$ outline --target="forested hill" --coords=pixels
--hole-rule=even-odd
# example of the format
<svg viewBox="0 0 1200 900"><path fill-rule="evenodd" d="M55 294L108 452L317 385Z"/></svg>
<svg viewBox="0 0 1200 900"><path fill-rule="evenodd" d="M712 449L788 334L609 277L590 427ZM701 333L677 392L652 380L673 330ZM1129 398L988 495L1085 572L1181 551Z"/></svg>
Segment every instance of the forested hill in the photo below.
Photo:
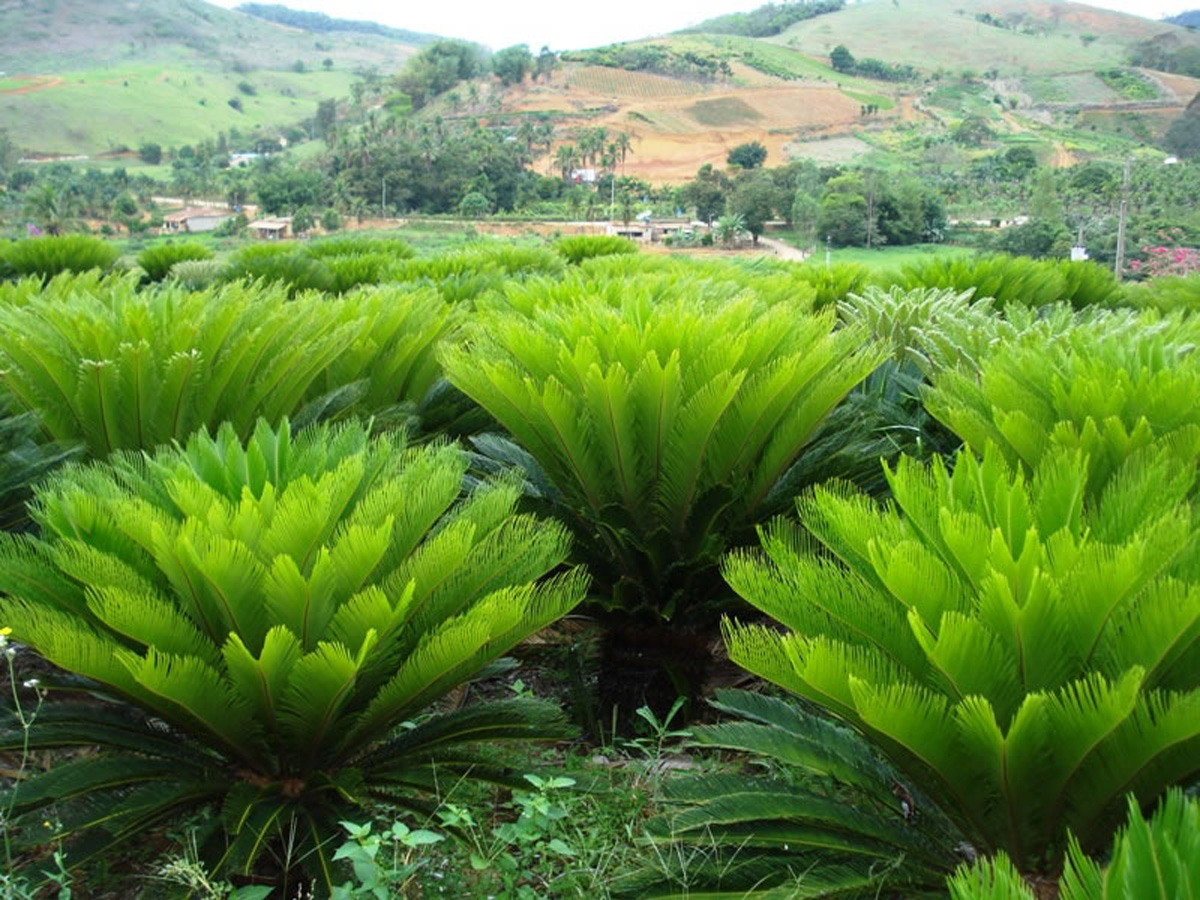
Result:
<svg viewBox="0 0 1200 900"><path fill-rule="evenodd" d="M1167 19L1170 23L1186 27L1200 27L1200 9L1196 10L1188 11Z"/></svg>
<svg viewBox="0 0 1200 900"><path fill-rule="evenodd" d="M759 38L777 35L796 23L823 14L840 11L845 7L845 0L794 0L780 4L769 3L748 12L733 13L708 19L696 25L680 30L681 34L694 33L725 34Z"/></svg>
<svg viewBox="0 0 1200 900"><path fill-rule="evenodd" d="M237 11L271 22L315 33L345 32L378 35L412 45L426 45L439 38L435 35L390 27L371 21L334 18L324 13L296 10L281 4L243 3L237 7Z"/></svg>

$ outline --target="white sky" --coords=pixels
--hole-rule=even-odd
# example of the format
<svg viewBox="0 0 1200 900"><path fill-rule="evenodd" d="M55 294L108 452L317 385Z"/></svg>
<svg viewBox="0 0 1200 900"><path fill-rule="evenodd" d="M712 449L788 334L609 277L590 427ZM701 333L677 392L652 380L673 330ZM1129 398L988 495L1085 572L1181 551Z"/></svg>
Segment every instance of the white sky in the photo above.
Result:
<svg viewBox="0 0 1200 900"><path fill-rule="evenodd" d="M324 12L334 17L371 20L396 27L473 40L496 49L517 43L528 43L535 53L544 43L557 50L582 48L669 32L716 15L756 8L766 0L606 0L574 3L551 0L432 0L416 3L387 0L264 0L283 3L292 8ZM1092 0L1090 5L1121 10L1155 19L1200 7L1200 0ZM211 0L225 7L235 7L243 0Z"/></svg>

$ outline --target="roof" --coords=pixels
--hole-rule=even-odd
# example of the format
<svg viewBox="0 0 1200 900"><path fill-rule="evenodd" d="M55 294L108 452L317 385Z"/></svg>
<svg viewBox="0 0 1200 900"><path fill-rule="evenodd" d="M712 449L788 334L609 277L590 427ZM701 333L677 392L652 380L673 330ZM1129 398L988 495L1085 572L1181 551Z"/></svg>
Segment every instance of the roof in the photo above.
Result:
<svg viewBox="0 0 1200 900"><path fill-rule="evenodd" d="M219 209L208 207L200 207L196 208L188 208L163 216L163 222L183 222L191 218L198 217L231 216L234 214L227 210Z"/></svg>
<svg viewBox="0 0 1200 900"><path fill-rule="evenodd" d="M250 223L248 227L261 230L282 230L290 226L291 222L291 217L284 217L282 218L262 219Z"/></svg>

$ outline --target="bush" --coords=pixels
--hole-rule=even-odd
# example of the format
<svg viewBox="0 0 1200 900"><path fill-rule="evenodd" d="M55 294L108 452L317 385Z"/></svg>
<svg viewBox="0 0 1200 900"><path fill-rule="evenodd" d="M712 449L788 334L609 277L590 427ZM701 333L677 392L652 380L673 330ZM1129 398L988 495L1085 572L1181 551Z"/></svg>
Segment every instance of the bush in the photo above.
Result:
<svg viewBox="0 0 1200 900"><path fill-rule="evenodd" d="M304 250L308 255L322 260L328 257L367 256L378 255L385 256L395 260L409 259L416 255L410 244L399 238L367 237L347 234L331 238L324 238L310 242Z"/></svg>
<svg viewBox="0 0 1200 900"><path fill-rule="evenodd" d="M565 562L569 540L562 526L514 512L521 490L510 480L490 481L463 497L466 457L443 443L409 450L398 435L370 439L363 425L314 429L292 440L286 419L276 431L261 421L245 447L229 425L145 460L117 456L112 464L70 469L39 491L36 509L42 540L0 539L0 613L18 639L86 681L76 702L64 698L45 708L28 735L7 711L2 747L100 747L28 779L8 799L34 843L45 841L45 809L53 805L68 862L78 866L97 854L120 853L151 830L205 812L217 823L196 849L215 875L254 873L257 858L271 852L279 884L314 880L324 894L331 890L338 823L381 805L427 813L441 780L479 779L520 786L520 774L488 764L496 742L563 736L567 732L556 709L538 701L514 700L456 706L438 701L521 640L568 612L584 595L587 579L578 568L541 580Z"/></svg>
<svg viewBox="0 0 1200 900"><path fill-rule="evenodd" d="M508 286L503 297L475 313L462 340L443 353L448 379L496 418L534 458L562 500L562 509L605 582L613 607L661 620L680 614L695 628L713 620L712 568L726 542L756 522L773 490L838 402L879 363L881 355L855 328L833 332L834 315L810 315L802 303L783 300L769 304L732 283L646 276L637 281L534 281Z"/></svg>
<svg viewBox="0 0 1200 900"><path fill-rule="evenodd" d="M321 226L324 231L331 232L338 230L342 227L342 220L340 214L335 210L331 208L323 212L321 218Z"/></svg>
<svg viewBox="0 0 1200 900"><path fill-rule="evenodd" d="M46 279L65 272L82 273L93 269L108 270L115 264L121 254L116 247L100 238L78 234L47 236L19 240L4 248L4 259L10 269L18 276L36 276Z"/></svg>
<svg viewBox="0 0 1200 900"><path fill-rule="evenodd" d="M981 856L1004 850L1028 879L1056 874L1071 832L1089 852L1102 847L1116 827L1128 790L1146 804L1171 784L1189 781L1200 767L1200 649L1193 638L1200 611L1200 560L1189 496L1197 471L1160 458L1127 470L1092 501L1085 490L1090 471L1083 452L1065 449L1048 454L1030 478L1008 466L994 446L979 461L966 449L948 464L936 458L928 467L905 459L888 474L895 502L883 508L837 484L818 489L797 502L803 528L782 522L763 533L763 554L736 552L726 562L724 575L741 596L791 631L756 625L730 625L725 632L731 660L835 714L872 740L921 793L935 799Z"/></svg>
<svg viewBox="0 0 1200 900"><path fill-rule="evenodd" d="M1181 328L1160 333L1160 328L1123 328L1109 316L1092 327L1077 327L1063 335L1030 333L1022 341L1005 341L979 362L978 372L962 369L947 370L936 376L925 401L930 412L979 452L994 444L1011 463L1033 473L1047 456L1059 449L1083 449L1089 461L1088 493L1094 496L1133 459L1166 453L1185 465L1195 465L1200 455L1200 408L1189 399L1200 395L1200 373L1191 332Z"/></svg>
<svg viewBox="0 0 1200 900"><path fill-rule="evenodd" d="M212 259L214 254L207 246L194 242L156 244L148 247L138 256L138 264L146 273L150 281L157 282L164 280L177 263L185 261L202 261Z"/></svg>
<svg viewBox="0 0 1200 900"><path fill-rule="evenodd" d="M553 245L555 250L568 260L568 264L577 265L585 260L603 256L625 254L635 254L639 251L635 243L623 237L603 235L581 235L562 238Z"/></svg>
<svg viewBox="0 0 1200 900"><path fill-rule="evenodd" d="M431 291L378 290L335 299L315 295L288 301L285 288L238 285L191 293L172 285L139 294L135 280L111 278L85 291L64 275L25 302L0 302L0 368L5 386L24 408L40 412L45 430L56 439L84 441L92 454L103 456L120 449L148 449L173 440L183 441L197 428L228 422L244 437L260 416L274 423L313 404L325 414L349 405L373 414L401 402L418 402L440 374L433 349L454 323L447 306Z"/></svg>
<svg viewBox="0 0 1200 900"><path fill-rule="evenodd" d="M333 278L328 268L320 261L311 257L295 245L284 243L268 243L248 246L235 255L230 261L225 271L225 279L230 282L260 280L265 283L284 285L292 296L305 291L330 291L333 285Z"/></svg>
<svg viewBox="0 0 1200 900"><path fill-rule="evenodd" d="M9 413L9 402L5 401L0 408L0 529L6 531L23 530L29 523L25 504L31 493L31 487L49 472L66 462L79 457L84 449L77 442L43 442L40 433L40 422L36 413L28 412L14 415Z"/></svg>
<svg viewBox="0 0 1200 900"><path fill-rule="evenodd" d="M176 263L170 268L169 276L175 283L189 290L196 291L207 289L221 281L224 274L224 265L217 260L201 259L199 260L184 260Z"/></svg>
<svg viewBox="0 0 1200 900"><path fill-rule="evenodd" d="M1200 880L1200 801L1186 797L1178 788L1168 791L1149 821L1144 818L1139 804L1133 797L1129 797L1127 825L1115 837L1108 863L1103 869L1081 852L1077 844L1071 846L1059 887L1061 900L1103 900L1109 898L1168 900L1189 895ZM1035 895L1004 853L996 858L963 868L949 881L951 900L1036 900Z"/></svg>

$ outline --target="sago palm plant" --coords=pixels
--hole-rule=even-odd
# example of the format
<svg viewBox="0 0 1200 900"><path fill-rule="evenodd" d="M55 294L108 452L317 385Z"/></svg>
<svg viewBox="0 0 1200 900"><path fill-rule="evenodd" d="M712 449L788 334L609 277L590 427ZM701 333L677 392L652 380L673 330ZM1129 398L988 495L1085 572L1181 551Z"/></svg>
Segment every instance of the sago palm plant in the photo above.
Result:
<svg viewBox="0 0 1200 900"><path fill-rule="evenodd" d="M705 679L716 622L732 598L717 576L717 562L726 548L751 539L753 525L773 509L793 483L786 477L838 402L880 362L882 354L856 329L835 330L833 313L814 315L801 302L765 302L733 283L645 276L621 282L590 281L586 274L561 283L540 281L508 287L504 296L474 315L463 339L443 354L448 379L509 430L514 446L494 437L476 447L528 471L535 491L574 531L579 552L597 579L597 600L609 628L602 646L598 694L604 713L618 708L627 715L645 702L664 711L678 695L695 699Z"/></svg>
<svg viewBox="0 0 1200 900"><path fill-rule="evenodd" d="M47 705L28 736L29 747L99 747L14 786L3 800L39 830L46 806L54 805L74 864L204 807L219 811L223 828L204 848L217 871L251 873L265 850L291 862L278 877L295 879L300 865L327 890L338 819L358 819L369 801L428 813L427 791L462 778L509 779L470 744L561 735L562 723L554 708L528 701L469 704L457 710L438 701L525 637L569 611L585 594L582 571L561 569L570 541L563 526L514 512L520 489L510 480L488 481L464 496L465 455L449 444L409 450L395 433L372 440L362 424L311 429L293 440L286 420L277 430L261 422L245 446L230 425L153 456L115 455L109 464L66 469L38 493L34 513L41 539L7 538L0 542L0 618L20 640L72 675L82 699ZM0 747L19 750L25 738L16 722L7 721ZM115 708L95 702L96 695L123 702Z"/></svg>
<svg viewBox="0 0 1200 900"><path fill-rule="evenodd" d="M602 286L580 281L510 286L504 298L475 315L461 340L442 354L448 379L495 417L536 461L555 490L615 607L665 620L680 612L695 624L705 616L717 559L729 540L755 523L774 496L772 492L843 397L881 362L881 352L856 329L835 330L833 314L812 315L800 304L765 304L743 290L732 300L723 286L701 282L645 278Z"/></svg>
<svg viewBox="0 0 1200 900"><path fill-rule="evenodd" d="M1077 843L1072 843L1066 867L1056 895L1049 886L1027 883L1004 855L958 872L949 884L951 900L1038 900L1039 894L1069 900L1178 900L1200 896L1200 800L1186 797L1180 789L1170 789L1149 820L1144 817L1138 803L1130 799L1128 811L1128 822L1116 836L1105 867L1083 854Z"/></svg>
<svg viewBox="0 0 1200 900"><path fill-rule="evenodd" d="M175 285L139 293L134 278L99 280L83 275L77 290L70 279L59 279L42 293L10 290L14 302L0 304L0 381L24 409L37 411L49 436L61 440L83 440L92 454L102 456L119 449L142 449L185 438L198 428L228 422L245 438L259 416L273 422L334 391L355 396L360 410L373 412L401 401L418 402L440 373L433 348L455 323L450 309L432 292L382 288L333 300L312 296L289 301L285 288L236 285L204 292L188 292Z"/></svg>
<svg viewBox="0 0 1200 900"><path fill-rule="evenodd" d="M1177 320L1110 316L1054 334L1039 331L1013 343L1004 342L974 367L959 367L938 372L925 399L930 412L980 453L990 442L1001 448L1009 462L1033 471L1047 454L1061 447L1083 449L1093 469L1087 489L1094 494L1118 472L1130 456L1167 452L1193 465L1200 456L1200 407L1192 399L1200 395L1200 356L1194 351L1195 330Z"/></svg>
<svg viewBox="0 0 1200 900"><path fill-rule="evenodd" d="M1110 837L1130 791L1143 803L1200 772L1200 557L1188 495L1196 474L1165 455L1127 469L1093 501L1085 501L1089 468L1080 451L1062 450L1046 456L1031 478L1009 467L993 447L980 462L966 449L955 458L952 474L939 458L927 467L906 459L888 474L894 502L881 508L862 495L837 485L817 489L798 502L805 532L783 523L763 532L763 554L741 551L728 557L724 575L744 599L789 629L730 624L725 637L734 662L835 713L873 740L914 785L944 808L979 854L1006 851L1023 874L1055 876L1061 867L1069 829L1089 851Z"/></svg>

